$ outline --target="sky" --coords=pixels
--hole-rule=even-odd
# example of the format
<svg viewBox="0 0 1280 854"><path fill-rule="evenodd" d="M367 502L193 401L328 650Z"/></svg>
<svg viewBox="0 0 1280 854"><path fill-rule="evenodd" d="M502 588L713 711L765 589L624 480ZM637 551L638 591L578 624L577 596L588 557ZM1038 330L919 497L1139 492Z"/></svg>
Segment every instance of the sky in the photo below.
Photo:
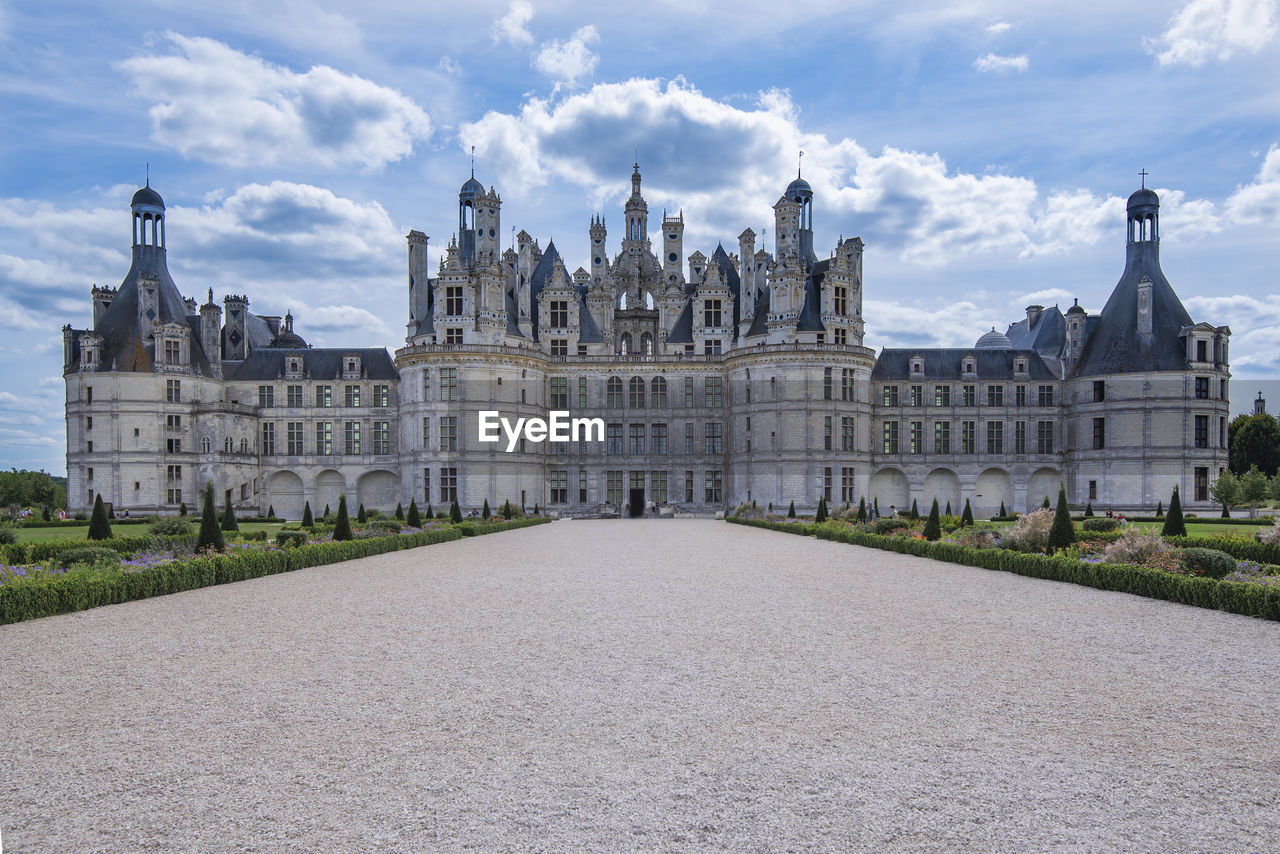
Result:
<svg viewBox="0 0 1280 854"><path fill-rule="evenodd" d="M868 347L970 346L984 331L1016 321L1031 303L1100 311L1124 267L1124 201L1144 180L1161 195L1162 267L1194 319L1232 327L1233 411L1245 411L1262 388L1280 410L1280 247L1280 0L1037 3L970 0L940 2L651 0L643 5L513 0L459 4L359 2L0 2L0 465L66 472L61 327L91 325L90 286L119 284L129 267L129 197L148 178L166 200L169 267L184 295L247 293L257 314L294 314L296 330L315 346L402 346L407 315L406 232L424 230L438 258L457 229L457 191L470 172L502 195L503 246L520 228L560 250L570 270L586 264L590 216L602 212L616 253L633 160L638 157L651 217L683 212L686 254L736 248L738 234L750 226L772 246L772 206L800 166L814 189L815 244L820 254L852 234L866 241L863 309Z"/></svg>

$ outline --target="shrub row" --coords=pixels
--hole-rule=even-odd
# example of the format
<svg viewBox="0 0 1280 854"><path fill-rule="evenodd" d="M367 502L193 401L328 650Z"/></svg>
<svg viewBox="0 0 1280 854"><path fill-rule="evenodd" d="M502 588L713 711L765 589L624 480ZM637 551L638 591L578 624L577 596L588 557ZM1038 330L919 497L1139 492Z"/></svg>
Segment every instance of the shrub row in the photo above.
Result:
<svg viewBox="0 0 1280 854"><path fill-rule="evenodd" d="M1205 548L1225 552L1240 560L1249 560L1263 564L1280 565L1280 545L1260 543L1254 540L1237 537L1213 536L1168 537L1171 543L1184 548Z"/></svg>
<svg viewBox="0 0 1280 854"><path fill-rule="evenodd" d="M1220 581L1208 578L1175 574L1134 566L1086 563L1067 557L1024 553L1003 549L976 549L952 544L855 532L841 524L801 525L729 518L730 522L896 552L1043 579L1060 581L1266 619L1280 621L1280 590L1247 583ZM1212 538L1184 538L1188 540L1212 540L1215 544L1226 541Z"/></svg>
<svg viewBox="0 0 1280 854"><path fill-rule="evenodd" d="M109 540L63 539L10 544L3 547L4 559L11 565L18 565L44 562L68 550L90 547L108 548L126 555L155 546L193 545L196 539L194 535L183 537L157 537L146 535L131 536L116 536Z"/></svg>
<svg viewBox="0 0 1280 854"><path fill-rule="evenodd" d="M281 550L251 550L171 562L136 572L120 573L73 572L0 587L0 624L4 624L172 593L428 545L462 538L465 534L455 526L420 533L305 545ZM541 518L488 525L474 525L473 535L486 534L551 521ZM123 551L115 545L124 540L111 540L93 544ZM84 541L73 541L78 548L84 547Z"/></svg>

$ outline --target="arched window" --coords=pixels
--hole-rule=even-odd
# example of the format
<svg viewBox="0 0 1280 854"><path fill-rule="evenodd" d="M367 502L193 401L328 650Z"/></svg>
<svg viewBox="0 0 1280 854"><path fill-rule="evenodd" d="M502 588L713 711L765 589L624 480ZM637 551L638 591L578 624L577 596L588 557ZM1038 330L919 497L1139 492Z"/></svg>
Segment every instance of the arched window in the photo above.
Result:
<svg viewBox="0 0 1280 854"><path fill-rule="evenodd" d="M649 356L653 355L653 339L649 332L644 332L641 336L641 345L640 352L644 355Z"/></svg>
<svg viewBox="0 0 1280 854"><path fill-rule="evenodd" d="M240 449L241 453L248 453L248 442L246 438L242 438L240 441Z"/></svg>
<svg viewBox="0 0 1280 854"><path fill-rule="evenodd" d="M620 342L620 347L619 352L625 356L633 351L632 337L629 332L625 332L621 337Z"/></svg>
<svg viewBox="0 0 1280 854"><path fill-rule="evenodd" d="M233 449L233 442L232 438L228 436L224 440L224 452L231 453Z"/></svg>
<svg viewBox="0 0 1280 854"><path fill-rule="evenodd" d="M211 450L211 440L207 437L203 437L201 440L201 452L208 454Z"/></svg>
<svg viewBox="0 0 1280 854"><path fill-rule="evenodd" d="M608 378L606 389L606 406L609 408L622 408L623 402L623 385L621 379L617 376Z"/></svg>
<svg viewBox="0 0 1280 854"><path fill-rule="evenodd" d="M660 376L654 378L651 383L651 405L656 408L660 407L664 408L668 405L667 400L667 394L668 388L666 379Z"/></svg>
<svg viewBox="0 0 1280 854"><path fill-rule="evenodd" d="M645 408L645 383L642 377L632 377L629 382L629 407L635 409Z"/></svg>

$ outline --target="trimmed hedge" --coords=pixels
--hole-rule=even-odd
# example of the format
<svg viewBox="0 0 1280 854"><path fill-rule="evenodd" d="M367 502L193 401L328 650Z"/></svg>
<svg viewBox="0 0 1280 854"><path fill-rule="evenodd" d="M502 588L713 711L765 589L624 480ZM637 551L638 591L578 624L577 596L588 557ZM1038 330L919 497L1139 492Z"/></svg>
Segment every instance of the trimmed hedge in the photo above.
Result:
<svg viewBox="0 0 1280 854"><path fill-rule="evenodd" d="M1244 538L1213 536L1189 536L1169 538L1170 542L1182 548L1205 548L1225 552L1239 560L1250 560L1261 564L1280 565L1280 545L1266 544Z"/></svg>
<svg viewBox="0 0 1280 854"><path fill-rule="evenodd" d="M0 586L0 624L10 623L269 575L460 539L462 531L447 527L431 531L328 543L316 543L283 550L253 550L171 562L140 571L115 574L101 573L73 573ZM474 525L474 534L485 534L550 522L546 518L489 525ZM124 537L95 544L121 551L130 551L118 547ZM64 541L81 549L87 544L83 541ZM144 540L144 546L154 542L148 538L128 538Z"/></svg>
<svg viewBox="0 0 1280 854"><path fill-rule="evenodd" d="M193 545L196 539L194 535L183 537L157 537L141 535L125 537L116 536L109 540L92 541L87 539L63 539L10 544L3 547L4 558L11 566L33 563L42 563L57 556L66 550L90 547L108 548L127 555L154 546Z"/></svg>
<svg viewBox="0 0 1280 854"><path fill-rule="evenodd" d="M784 524L730 517L727 522L816 537L824 539L1038 578L1065 582L1271 620L1280 621L1280 590L1242 582L1220 581L1208 578L1175 574L1136 566L1086 563L1067 557L1022 553L1004 549L977 549L946 543L861 533L839 523L819 525ZM1217 540L1213 538L1177 538L1181 540Z"/></svg>

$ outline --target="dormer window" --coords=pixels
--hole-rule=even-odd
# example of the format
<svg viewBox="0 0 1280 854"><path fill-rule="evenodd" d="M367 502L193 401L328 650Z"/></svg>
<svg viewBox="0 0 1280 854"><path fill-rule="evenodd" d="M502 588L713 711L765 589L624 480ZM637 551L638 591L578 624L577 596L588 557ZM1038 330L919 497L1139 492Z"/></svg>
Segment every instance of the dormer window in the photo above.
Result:
<svg viewBox="0 0 1280 854"><path fill-rule="evenodd" d="M921 374L923 371L923 360L918 358L911 359L910 368L910 372L913 374Z"/></svg>
<svg viewBox="0 0 1280 854"><path fill-rule="evenodd" d="M964 373L971 374L975 372L975 363L971 360L964 360L962 369Z"/></svg>
<svg viewBox="0 0 1280 854"><path fill-rule="evenodd" d="M1024 359L1019 359L1015 360L1014 367L1015 372L1020 373L1027 373L1027 363Z"/></svg>

